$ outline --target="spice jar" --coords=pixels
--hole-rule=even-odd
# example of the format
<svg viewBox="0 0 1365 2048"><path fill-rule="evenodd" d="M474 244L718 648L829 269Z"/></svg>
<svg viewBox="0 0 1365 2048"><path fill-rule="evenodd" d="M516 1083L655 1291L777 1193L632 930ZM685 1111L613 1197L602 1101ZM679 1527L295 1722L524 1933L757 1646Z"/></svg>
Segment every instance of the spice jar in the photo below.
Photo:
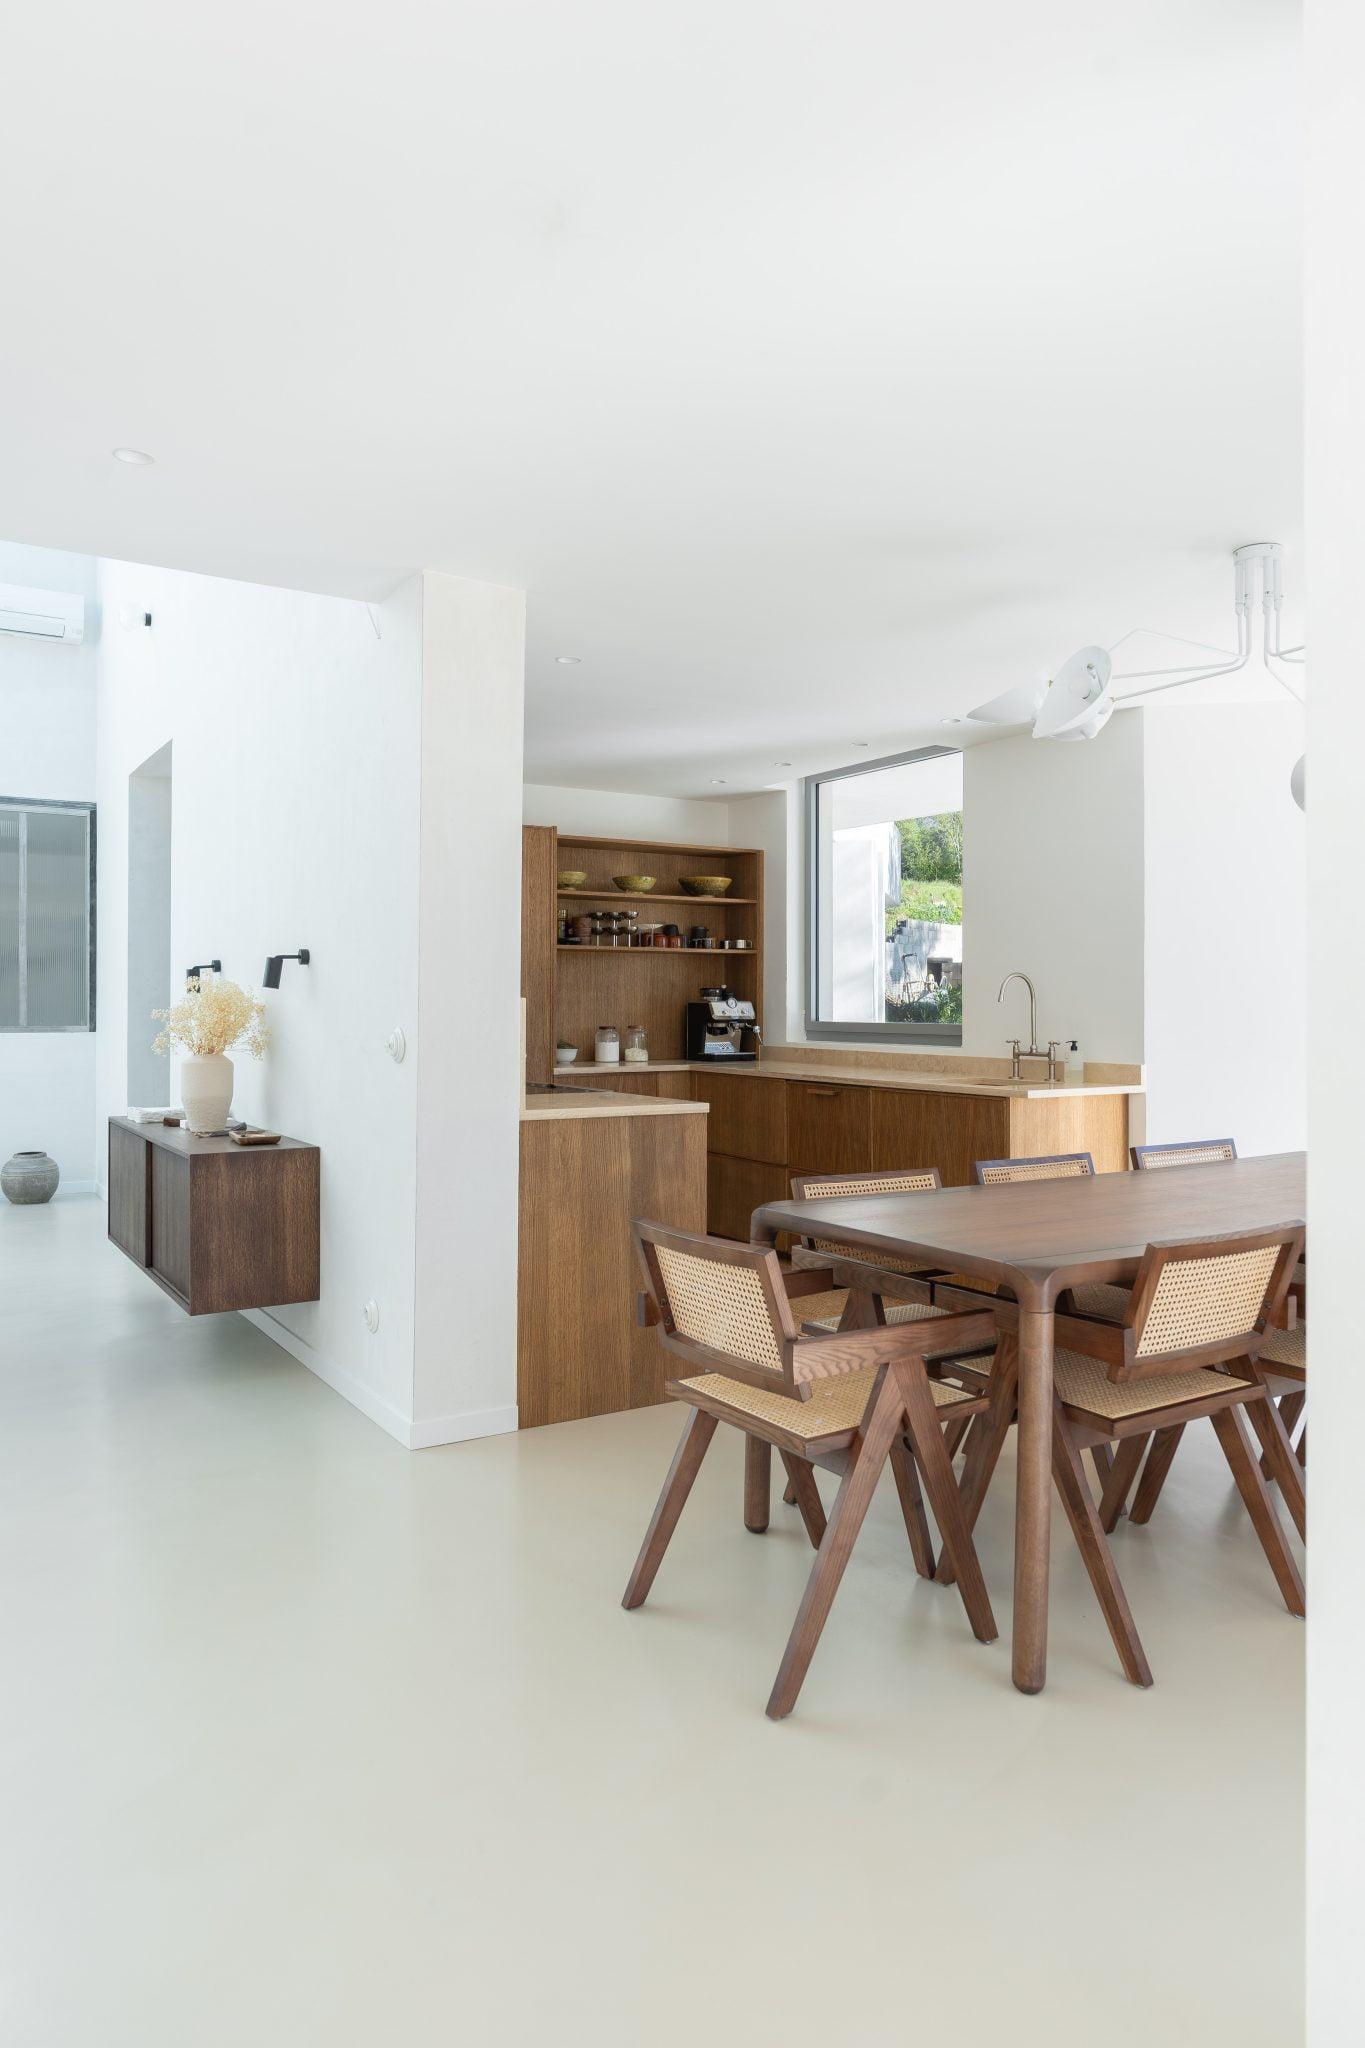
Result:
<svg viewBox="0 0 1365 2048"><path fill-rule="evenodd" d="M595 1061L599 1064L618 1064L620 1059L620 1036L617 1028L613 1025L599 1025L596 1030L595 1043Z"/></svg>
<svg viewBox="0 0 1365 2048"><path fill-rule="evenodd" d="M641 1024L632 1024L627 1026L623 1044L623 1058L625 1062L639 1064L647 1062L649 1057L646 1030Z"/></svg>

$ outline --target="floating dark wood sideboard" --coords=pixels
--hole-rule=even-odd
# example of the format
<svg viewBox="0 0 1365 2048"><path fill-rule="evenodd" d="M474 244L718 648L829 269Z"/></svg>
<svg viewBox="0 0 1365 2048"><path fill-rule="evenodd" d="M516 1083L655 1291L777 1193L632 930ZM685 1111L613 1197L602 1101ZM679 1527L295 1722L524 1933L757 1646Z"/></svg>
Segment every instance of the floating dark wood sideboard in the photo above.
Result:
<svg viewBox="0 0 1365 2048"><path fill-rule="evenodd" d="M226 1138L192 1137L180 1128L109 1119L108 1236L191 1316L314 1301L319 1293L319 1148L286 1137L269 1147L240 1147Z"/></svg>

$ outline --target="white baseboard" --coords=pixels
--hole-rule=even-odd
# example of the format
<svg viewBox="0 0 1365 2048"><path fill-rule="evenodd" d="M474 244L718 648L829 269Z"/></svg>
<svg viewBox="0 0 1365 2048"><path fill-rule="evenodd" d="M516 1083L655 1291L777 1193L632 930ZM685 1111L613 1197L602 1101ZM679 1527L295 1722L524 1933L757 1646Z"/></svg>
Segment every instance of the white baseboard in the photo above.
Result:
<svg viewBox="0 0 1365 2048"><path fill-rule="evenodd" d="M241 1313L253 1325L407 1449L423 1449L517 1431L519 1411L515 1405L462 1413L416 1423L358 1379L330 1365L305 1341L267 1311L249 1310Z"/></svg>
<svg viewBox="0 0 1365 2048"><path fill-rule="evenodd" d="M97 1182L93 1179L79 1180L63 1179L54 1198L59 1199L64 1195L79 1196L89 1196L100 1192Z"/></svg>
<svg viewBox="0 0 1365 2048"><path fill-rule="evenodd" d="M519 1427L519 1412L515 1403L505 1406L438 1417L410 1424L408 1432L409 1447L413 1449L429 1448L514 1432Z"/></svg>
<svg viewBox="0 0 1365 2048"><path fill-rule="evenodd" d="M410 1422L403 1412L353 1376L332 1366L306 1342L265 1310L241 1311L249 1322L405 1447L409 1449Z"/></svg>

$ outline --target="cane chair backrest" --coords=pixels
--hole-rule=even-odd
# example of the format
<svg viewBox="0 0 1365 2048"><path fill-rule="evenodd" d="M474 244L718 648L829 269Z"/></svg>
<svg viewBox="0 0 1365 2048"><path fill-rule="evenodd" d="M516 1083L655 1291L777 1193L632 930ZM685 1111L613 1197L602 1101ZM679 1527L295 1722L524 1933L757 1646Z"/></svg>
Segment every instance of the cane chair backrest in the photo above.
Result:
<svg viewBox="0 0 1365 2048"><path fill-rule="evenodd" d="M989 1186L1075 1177L1093 1177L1095 1170L1090 1152L975 1162L974 1172L978 1185Z"/></svg>
<svg viewBox="0 0 1365 2048"><path fill-rule="evenodd" d="M1149 1377L1238 1358L1254 1359L1272 1326L1281 1318L1286 1293L1302 1248L1303 1232L1298 1225L1283 1225L1272 1230L1148 1246L1139 1268L1125 1320L1127 1335L1124 1360L1111 1363L1110 1379Z"/></svg>
<svg viewBox="0 0 1365 2048"><path fill-rule="evenodd" d="M1185 1141L1152 1145L1136 1145L1131 1148L1132 1165L1135 1171L1151 1171L1189 1165L1218 1163L1234 1161L1238 1157L1235 1142L1231 1139Z"/></svg>

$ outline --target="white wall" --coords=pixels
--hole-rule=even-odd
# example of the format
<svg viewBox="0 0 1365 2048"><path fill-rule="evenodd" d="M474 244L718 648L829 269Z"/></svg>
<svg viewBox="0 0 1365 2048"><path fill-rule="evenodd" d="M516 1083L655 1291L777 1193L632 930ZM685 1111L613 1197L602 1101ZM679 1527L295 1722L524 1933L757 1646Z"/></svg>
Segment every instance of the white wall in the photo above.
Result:
<svg viewBox="0 0 1365 2048"><path fill-rule="evenodd" d="M1360 335L1365 325L1365 128L1359 116L1359 81L1365 73L1365 13L1356 0L1309 0L1306 135L1310 138L1305 336L1307 376L1307 526L1310 612L1308 865L1310 959L1309 1205L1314 1369L1308 1563L1308 2040L1311 2048L1340 2048L1365 2040L1365 1974L1360 1965L1359 1907L1365 1838L1365 1779L1359 1735L1365 1692L1365 1632L1361 1626L1361 1589L1365 1582L1365 1517L1358 1464L1365 1433L1365 1377L1359 1369L1360 1163L1365 1151L1361 1043L1365 1006L1365 949L1360 941L1359 878L1365 870L1365 816L1359 766L1365 751L1365 696L1361 687L1361 564L1365 557L1365 382L1359 373Z"/></svg>
<svg viewBox="0 0 1365 2048"><path fill-rule="evenodd" d="M1146 889L1146 978L1143 1053L1148 1069L1146 1135L1153 1143L1200 1136L1232 1136L1245 1155L1302 1148L1306 1142L1306 1018L1308 975L1304 817L1289 795L1289 772L1304 746L1302 711L1288 699L1282 704L1170 705L1143 713Z"/></svg>
<svg viewBox="0 0 1365 2048"><path fill-rule="evenodd" d="M718 802L544 785L526 784L523 788L523 822L531 825L556 826L563 832L578 835L705 844L741 843L731 838L727 804Z"/></svg>
<svg viewBox="0 0 1365 2048"><path fill-rule="evenodd" d="M973 746L964 753L964 1052L1000 1056L1012 1037L1028 1038L1027 992L1015 983L997 1005L999 981L1012 969L1028 973L1038 992L1038 1043L1076 1038L1089 1060L1137 1061L1143 1044L1144 828L1142 712L1118 714L1094 742L1050 745L1025 736Z"/></svg>
<svg viewBox="0 0 1365 2048"><path fill-rule="evenodd" d="M803 944L804 888L802 858L800 786L794 783L744 799L732 800L729 807L730 843L764 851L764 988L760 1018L767 1042L776 1044L798 1042L804 1033Z"/></svg>
<svg viewBox="0 0 1365 2048"><path fill-rule="evenodd" d="M522 592L429 573L424 577L423 636L419 1041L422 1051L418 1097L415 1370L411 1438L416 1446L515 1429L519 1124L522 1084L520 978L521 771L523 740L524 600Z"/></svg>
<svg viewBox="0 0 1365 2048"><path fill-rule="evenodd" d="M383 1044L395 1023L416 1034L421 720L421 586L414 580L378 610L381 638L362 604L122 564L105 564L102 582L107 615L127 601L154 613L152 630L109 635L100 677L99 792L102 850L98 1128L127 1101L128 774L173 741L175 823L172 898L172 969L217 955L231 978L258 986L267 953L310 947L311 966L286 965L281 989L265 993L274 1042L261 1065L237 1055L235 1108L246 1116L322 1147L322 1287L318 1304L273 1310L261 1324L393 1433L405 1438L412 1414L416 1059L395 1066ZM371 1336L360 1313L368 1297L380 1304L380 1329Z"/></svg>
<svg viewBox="0 0 1365 2048"><path fill-rule="evenodd" d="M79 646L56 645L0 635L0 796L87 802L95 799L95 698L100 639L97 564L89 557L0 543L0 581L73 592L86 598L86 637ZM57 1161L67 1193L93 1187L96 1170L93 1125L96 1049L94 1033L0 1033L0 1161L19 1149L44 1149Z"/></svg>

